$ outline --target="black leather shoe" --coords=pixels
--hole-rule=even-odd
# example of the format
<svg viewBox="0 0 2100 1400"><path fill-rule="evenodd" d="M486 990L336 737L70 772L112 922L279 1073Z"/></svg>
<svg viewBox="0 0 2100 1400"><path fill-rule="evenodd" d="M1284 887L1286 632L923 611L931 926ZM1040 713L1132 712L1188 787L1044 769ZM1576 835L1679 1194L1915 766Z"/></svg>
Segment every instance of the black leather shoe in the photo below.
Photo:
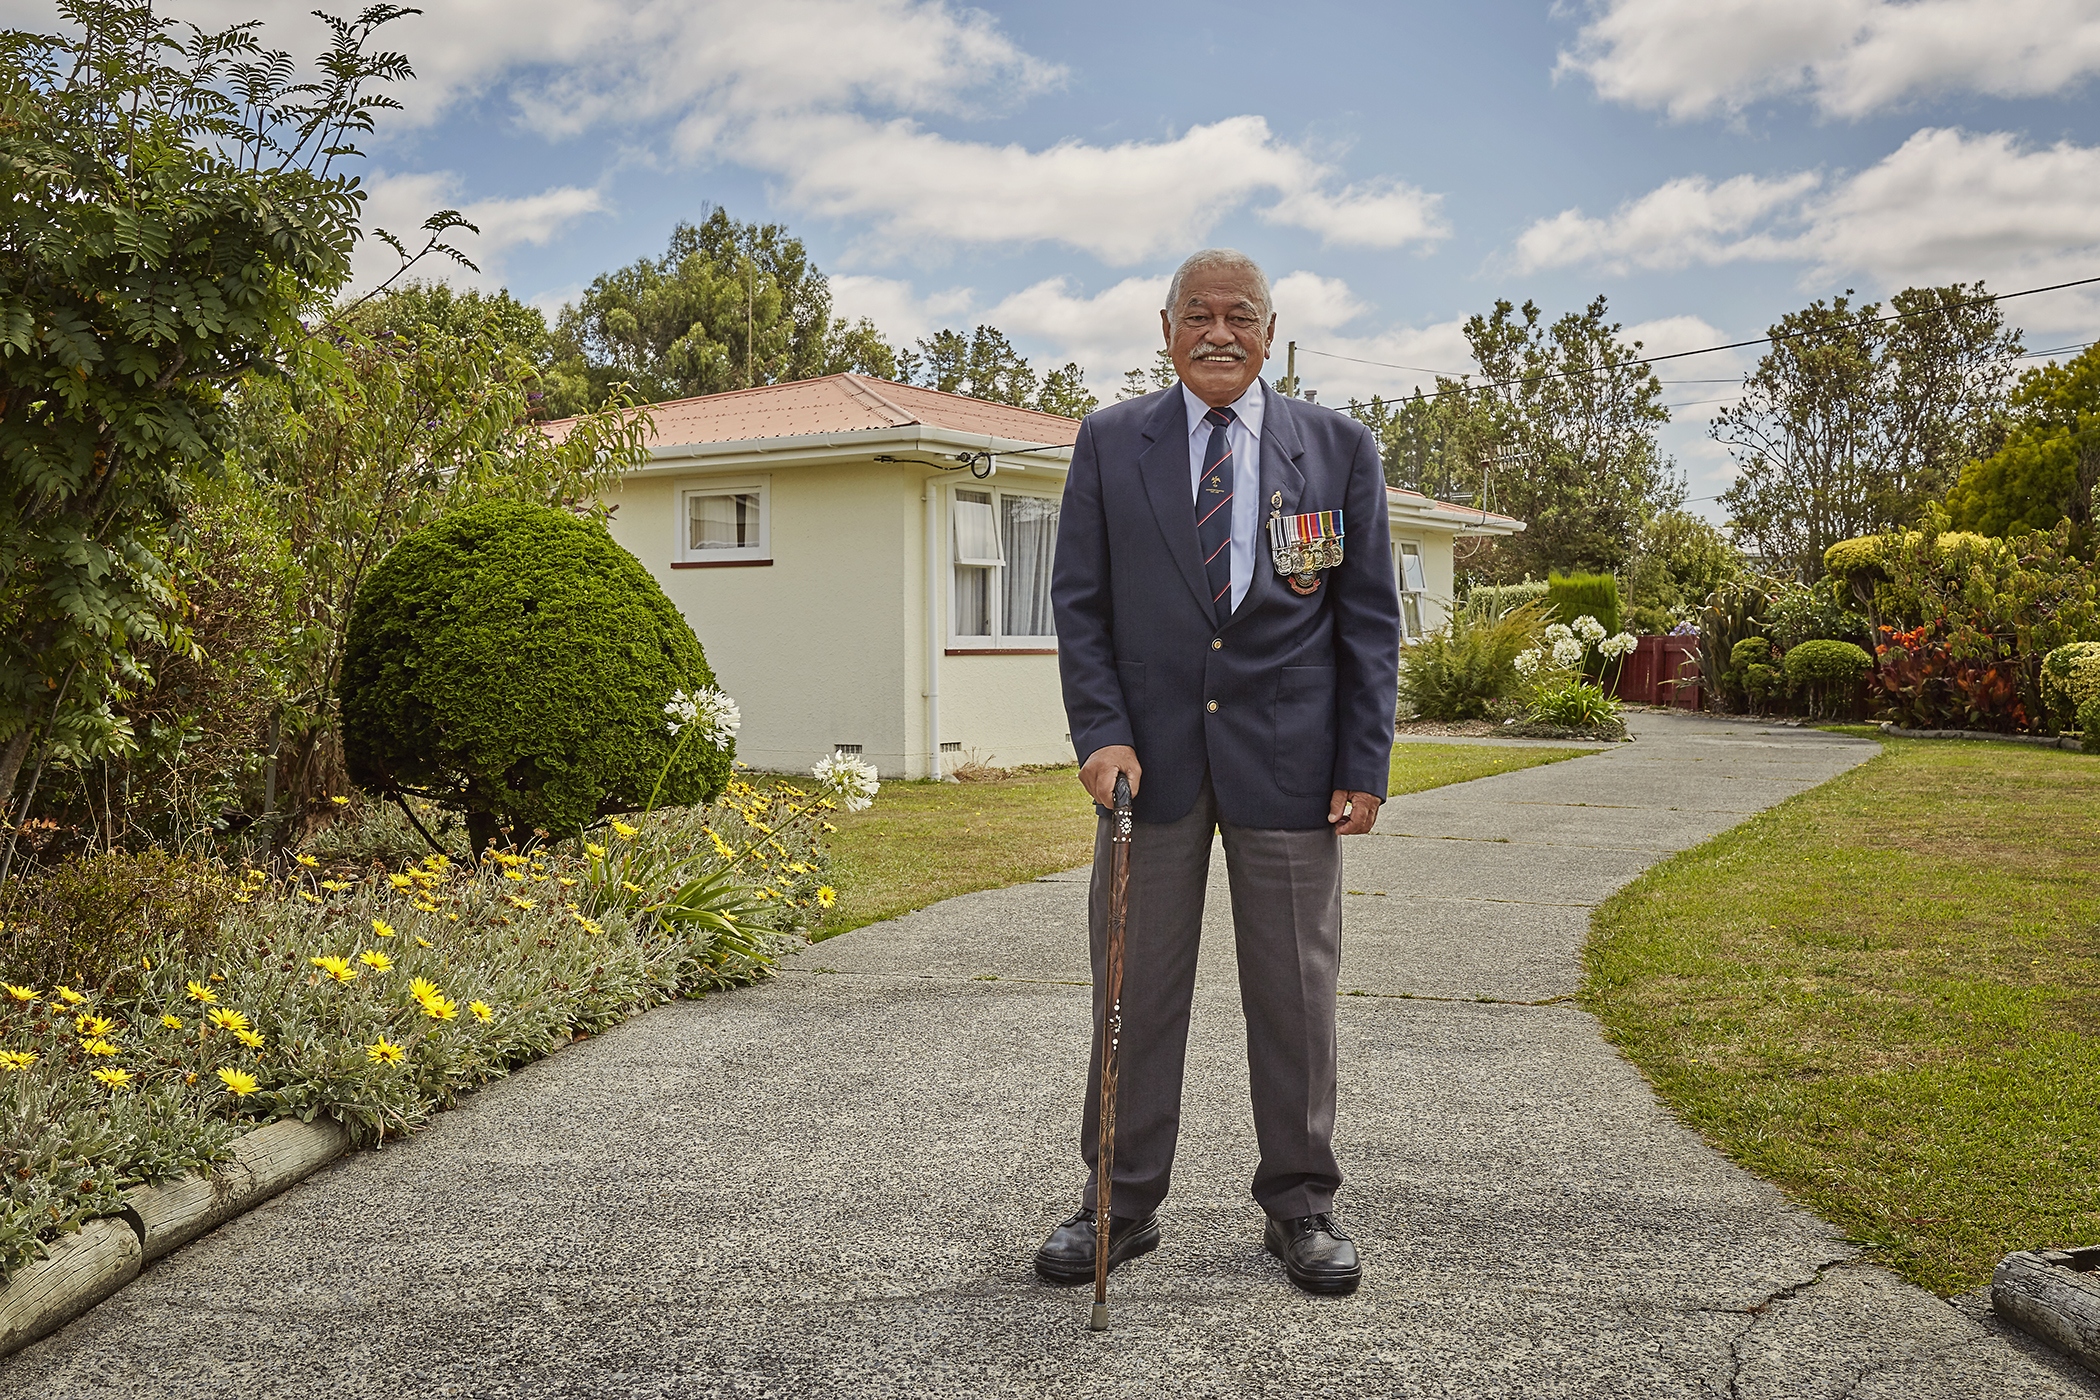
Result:
<svg viewBox="0 0 2100 1400"><path fill-rule="evenodd" d="M1355 1245L1325 1213L1285 1220L1271 1217L1265 1225L1265 1246L1283 1262L1290 1278L1303 1291L1320 1294L1347 1294L1355 1292L1361 1281L1361 1267Z"/></svg>
<svg viewBox="0 0 2100 1400"><path fill-rule="evenodd" d="M1064 1286L1093 1282L1095 1274L1096 1216L1094 1208L1084 1207L1054 1229L1036 1254L1035 1267L1038 1276L1048 1283ZM1111 1219L1109 1265L1111 1271L1122 1262L1157 1248L1161 1236L1155 1214L1141 1220Z"/></svg>

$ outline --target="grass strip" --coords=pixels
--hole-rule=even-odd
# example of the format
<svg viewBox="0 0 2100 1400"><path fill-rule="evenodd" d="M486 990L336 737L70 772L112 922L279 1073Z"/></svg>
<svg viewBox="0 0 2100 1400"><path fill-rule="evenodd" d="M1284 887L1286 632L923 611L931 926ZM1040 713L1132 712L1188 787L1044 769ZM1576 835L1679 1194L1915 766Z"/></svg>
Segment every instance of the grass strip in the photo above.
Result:
<svg viewBox="0 0 2100 1400"><path fill-rule="evenodd" d="M813 936L822 939L969 892L1015 884L1087 863L1093 854L1093 806L1077 783L1075 766L969 783L889 780L871 809L837 817L828 877L839 892L839 903ZM1591 749L1411 744L1395 745L1390 792L1406 793L1577 757Z"/></svg>
<svg viewBox="0 0 2100 1400"><path fill-rule="evenodd" d="M1881 756L1652 869L1602 906L1593 920L1583 1000L1677 1112L1734 1161L1778 1183L1912 1282L1948 1294L1979 1286L2008 1251L2100 1239L2100 933L2100 828L2091 815L2100 794L2100 762L2062 750L1890 740Z"/></svg>

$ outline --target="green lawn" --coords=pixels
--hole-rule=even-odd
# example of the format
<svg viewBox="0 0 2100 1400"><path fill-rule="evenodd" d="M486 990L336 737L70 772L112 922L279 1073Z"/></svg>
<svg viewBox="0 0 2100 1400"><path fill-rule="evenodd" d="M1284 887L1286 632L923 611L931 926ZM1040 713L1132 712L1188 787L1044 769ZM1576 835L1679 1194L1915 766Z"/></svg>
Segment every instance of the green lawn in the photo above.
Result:
<svg viewBox="0 0 2100 1400"><path fill-rule="evenodd" d="M2100 1240L2100 851L2100 763L2083 754L1992 744L1889 740L1882 756L1650 871L1598 910L1587 955L1586 1004L1680 1114L1734 1160L1780 1184L1913 1282L1950 1294L1985 1283L1996 1260L2009 1250Z"/></svg>
<svg viewBox="0 0 2100 1400"><path fill-rule="evenodd" d="M1095 826L1091 803L1076 781L1077 768L1063 768L986 782L887 781L873 808L838 818L829 879L839 892L839 904L815 936L825 938L964 893L1013 884L1089 862ZM1578 756L1590 750L1417 744L1395 745L1390 791L1411 792Z"/></svg>

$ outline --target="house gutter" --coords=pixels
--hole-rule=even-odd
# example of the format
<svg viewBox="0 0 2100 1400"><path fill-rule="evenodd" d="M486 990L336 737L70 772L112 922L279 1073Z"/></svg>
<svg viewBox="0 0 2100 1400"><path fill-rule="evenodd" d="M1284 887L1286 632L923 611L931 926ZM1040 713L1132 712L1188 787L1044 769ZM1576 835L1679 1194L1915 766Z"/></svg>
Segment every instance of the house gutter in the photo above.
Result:
<svg viewBox="0 0 2100 1400"><path fill-rule="evenodd" d="M925 519L925 571L927 668L925 693L927 734L929 751L927 778L932 781L943 780L940 743L939 690L941 653L939 625L938 528L938 494L934 479L929 477L924 481Z"/></svg>
<svg viewBox="0 0 2100 1400"><path fill-rule="evenodd" d="M1069 464L1070 445L1046 447L1037 442L909 424L901 427L786 436L715 443L660 444L650 449L650 463L627 473L634 477L779 465L789 458L796 465L811 465L840 460L862 460L880 454L952 458L957 451L1000 453L1000 470L1063 469Z"/></svg>

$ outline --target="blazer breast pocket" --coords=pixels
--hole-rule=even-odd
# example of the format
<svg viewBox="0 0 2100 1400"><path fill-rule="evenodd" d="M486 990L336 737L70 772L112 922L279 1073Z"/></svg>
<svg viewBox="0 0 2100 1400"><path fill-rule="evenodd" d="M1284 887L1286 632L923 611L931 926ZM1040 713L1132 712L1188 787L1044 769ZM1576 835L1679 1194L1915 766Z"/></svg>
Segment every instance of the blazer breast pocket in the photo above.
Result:
<svg viewBox="0 0 2100 1400"><path fill-rule="evenodd" d="M1275 711L1273 757L1275 781L1287 793L1306 795L1331 793L1337 729L1334 667L1330 666L1281 668Z"/></svg>

